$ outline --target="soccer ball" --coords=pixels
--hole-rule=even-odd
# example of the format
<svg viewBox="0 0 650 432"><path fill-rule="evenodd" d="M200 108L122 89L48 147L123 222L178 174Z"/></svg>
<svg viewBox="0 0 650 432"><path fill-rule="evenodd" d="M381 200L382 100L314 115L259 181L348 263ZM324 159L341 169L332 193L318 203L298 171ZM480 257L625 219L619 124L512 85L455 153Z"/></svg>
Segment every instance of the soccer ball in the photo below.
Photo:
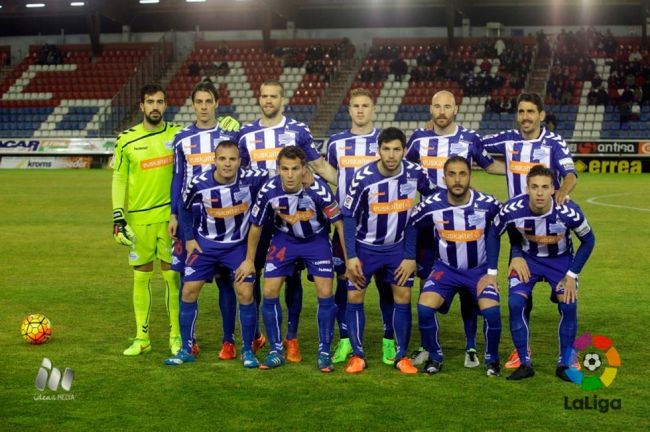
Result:
<svg viewBox="0 0 650 432"><path fill-rule="evenodd" d="M21 335L25 341L31 344L39 345L44 343L51 337L52 331L52 326L50 320L42 314L30 314L22 321L21 330Z"/></svg>

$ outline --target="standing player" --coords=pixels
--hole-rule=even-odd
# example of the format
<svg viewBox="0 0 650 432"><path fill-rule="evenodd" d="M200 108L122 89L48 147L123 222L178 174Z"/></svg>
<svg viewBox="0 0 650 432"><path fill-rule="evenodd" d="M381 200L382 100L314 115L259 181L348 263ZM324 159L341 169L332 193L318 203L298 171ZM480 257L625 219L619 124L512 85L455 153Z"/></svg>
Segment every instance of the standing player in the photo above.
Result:
<svg viewBox="0 0 650 432"><path fill-rule="evenodd" d="M279 153L284 146L297 146L305 152L307 162L319 175L332 184L336 183L336 172L320 155L314 145L311 133L306 125L283 115L285 102L283 85L277 81L266 81L261 85L259 100L262 116L259 120L245 126L241 129L239 143L243 166L266 169L275 176L277 168L276 161ZM302 360L297 337L299 319L302 306L302 290L300 272L298 271L287 279L287 287L285 294L288 312L287 351L287 361L298 362ZM258 273L264 264L264 254L272 233L272 227L267 227L262 236L260 252L256 259Z"/></svg>
<svg viewBox="0 0 650 432"><path fill-rule="evenodd" d="M485 358L487 376L500 376L500 367L498 350L501 332L500 301L496 285L477 292L477 284L487 269L485 239L500 208L498 201L492 196L470 189L471 166L468 160L461 156L451 156L444 164L444 181L446 189L424 199L414 210L411 216L411 223L420 230L428 229L433 231L437 247L437 258L432 271L422 289L418 303L418 319L424 347L430 353L422 371L431 374L437 373L442 369L443 357L438 335L439 327L436 313L447 313L456 293L466 291L478 306L484 319L484 333L486 341Z"/></svg>
<svg viewBox="0 0 650 432"><path fill-rule="evenodd" d="M137 333L132 345L124 351L124 355L134 356L151 351L149 332L149 319L151 308L151 282L154 259L160 260L161 270L165 286L165 302L169 316L170 328L169 344L172 354L176 354L181 346L178 318L178 297L180 281L177 273L171 270L171 239L167 232L170 209L169 186L171 182L173 157L172 142L180 126L163 121L163 114L166 108L166 94L160 85L148 84L141 89L140 108L144 116L141 123L121 133L116 140L112 183L113 235L118 243L130 247L129 262L134 271L133 298Z"/></svg>
<svg viewBox="0 0 650 432"><path fill-rule="evenodd" d="M432 128L417 129L408 142L406 159L420 164L428 173L432 181L439 187L445 187L443 167L446 160L453 156L461 156L468 160L471 166L473 161L491 174L506 174L503 162L494 160L483 148L480 136L472 130L467 129L454 121L458 111L454 96L450 91L442 90L433 95L430 109L432 120ZM480 366L476 350L477 312L475 299L468 290L460 290L459 294L466 341L464 366L469 368ZM432 269L435 259L435 250L432 230L423 230L418 233L418 272L421 290ZM414 365L419 365L425 362L429 357L426 350L419 350L413 353L412 360Z"/></svg>
<svg viewBox="0 0 650 432"><path fill-rule="evenodd" d="M547 280L551 288L551 300L559 305L560 321L558 331L560 351L556 371L557 376L566 381L571 381L565 372L573 360L565 355L573 345L577 330L577 301L578 275L587 261L595 245L595 237L581 209L571 201L561 204L554 198L556 177L552 170L542 165L536 165L530 169L527 175L527 193L511 199L504 204L495 222L495 229L488 233L488 271L480 283L480 287L487 285L496 286L496 279L499 248L499 236L507 230L510 238L512 262L510 266L519 269L509 274L509 296L510 328L514 345L519 355L521 365L506 379L519 380L534 376L531 364L529 345L529 320L524 313L526 298L530 296L536 283ZM574 257L571 237L571 230L577 235L581 243Z"/></svg>
<svg viewBox="0 0 650 432"><path fill-rule="evenodd" d="M572 157L568 147L561 136L542 128L541 123L546 118L542 98L536 93L521 93L517 99L517 122L520 130L509 130L484 138L483 143L486 151L503 155L505 159L509 199L526 192L526 177L530 169L537 164L541 164L549 168L553 174L553 183L555 190L555 200L559 205L563 205L567 202L569 193L575 188L577 181L577 175ZM505 365L506 369L518 368L520 364L519 357L515 349ZM532 308L532 295L528 297L525 313L529 322ZM515 267L511 271L519 271Z"/></svg>
<svg viewBox="0 0 650 432"><path fill-rule="evenodd" d="M231 280L235 281L235 271L246 257L246 238L249 226L250 209L254 199L262 185L269 178L266 170L240 170L241 161L237 144L229 140L218 143L214 158L215 168L204 172L192 180L184 204L178 213L188 256L184 272L184 282L180 307L180 324L183 347L176 356L164 361L168 365L178 365L196 360L192 353L193 331L198 313L198 295L206 280L211 280L220 266L225 267L230 272ZM260 366L253 352L253 343L257 319L257 310L253 296L253 274L235 282L235 288L238 296L242 336L242 357L244 368L255 368ZM193 218L193 207L196 203L201 217Z"/></svg>
<svg viewBox="0 0 650 432"><path fill-rule="evenodd" d="M171 236L180 238L175 244L173 257L172 268L183 275L187 255L184 246L183 229L178 230L178 214L182 209L183 199L193 177L213 167L215 149L219 142L226 140L238 141L238 124L231 125L230 130L225 130L221 123L217 121L218 91L212 82L204 81L199 83L193 88L191 96L193 108L196 116L196 120L178 133L174 141L175 163L174 172L171 189L171 201L172 205L169 232ZM224 330L223 344L218 357L223 360L236 359L236 354L234 337L236 314L236 301L234 289L227 277L219 277L216 282L219 287L219 303ZM198 347L194 344L195 354ZM231 117L227 119L234 121Z"/></svg>
<svg viewBox="0 0 650 432"><path fill-rule="evenodd" d="M332 293L333 265L329 229L329 223L333 223L341 233L343 229L339 207L327 183L315 176L311 186L303 186L306 174L306 153L298 147L290 146L282 149L278 155L277 164L279 175L268 181L261 189L252 212L246 259L237 271L238 280L254 272L254 261L263 227L271 220L276 229L266 256L264 294L262 313L271 349L261 368L266 369L279 367L285 363L281 334L282 312L278 297L285 279L295 273L296 262L301 259L315 283L318 300L318 310L317 314L319 338L318 367L322 372L331 372L333 368L330 351L336 307Z"/></svg>
<svg viewBox="0 0 650 432"><path fill-rule="evenodd" d="M336 168L338 173L337 194L339 205L343 203L354 173L362 166L378 159L377 150L377 139L379 135L379 130L374 128L373 121L375 108L371 93L368 89L357 88L350 91L349 113L352 119L352 126L350 130L335 134L329 140L327 146L327 160L329 164ZM335 297L338 309L337 316L339 327L340 339L333 357L334 364L345 361L352 352L352 346L349 338L346 321L347 287L345 263L343 259L343 245L336 233L333 239L335 269L338 275L336 293ZM383 362L392 365L395 359L395 347L392 320L394 302L390 284L384 282L384 278L380 276L375 278L379 294L384 330L382 345Z"/></svg>
<svg viewBox="0 0 650 432"><path fill-rule="evenodd" d="M383 271L384 281L391 284L395 303L393 321L397 351L394 365L403 373L413 374L418 372L406 355L410 334L412 317L411 308L411 288L416 267L415 258L416 230L408 224L411 210L414 206L417 192L427 196L435 192L435 186L420 166L404 159L406 139L402 130L391 127L382 131L378 139L379 160L368 164L359 169L352 179L343 208L345 235L345 245L347 253L348 289L347 324L354 352L346 368L347 373L359 373L366 368L365 354L363 350L363 333L365 325L364 299L367 285L371 276Z"/></svg>

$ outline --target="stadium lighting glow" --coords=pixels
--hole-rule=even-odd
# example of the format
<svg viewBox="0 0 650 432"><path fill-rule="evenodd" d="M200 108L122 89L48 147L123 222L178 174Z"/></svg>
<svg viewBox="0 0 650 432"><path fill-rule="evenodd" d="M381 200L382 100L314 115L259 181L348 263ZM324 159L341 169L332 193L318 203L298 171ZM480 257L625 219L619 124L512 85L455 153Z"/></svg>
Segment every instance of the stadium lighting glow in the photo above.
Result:
<svg viewBox="0 0 650 432"><path fill-rule="evenodd" d="M28 8L36 8L45 7L45 3L27 3L25 6Z"/></svg>
<svg viewBox="0 0 650 432"><path fill-rule="evenodd" d="M154 4L159 3L159 0L139 0L139 3L142 4Z"/></svg>
<svg viewBox="0 0 650 432"><path fill-rule="evenodd" d="M84 6L85 4L85 2L72 2L71 1L70 6L77 7Z"/></svg>

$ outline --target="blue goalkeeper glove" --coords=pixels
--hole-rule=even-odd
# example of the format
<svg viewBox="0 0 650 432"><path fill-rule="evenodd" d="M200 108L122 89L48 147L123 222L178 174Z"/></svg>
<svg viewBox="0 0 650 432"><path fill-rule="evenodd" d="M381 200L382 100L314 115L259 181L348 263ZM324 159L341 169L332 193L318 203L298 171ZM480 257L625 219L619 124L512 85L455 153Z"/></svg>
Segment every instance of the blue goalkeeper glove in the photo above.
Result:
<svg viewBox="0 0 650 432"><path fill-rule="evenodd" d="M113 236L116 242L121 245L127 246L131 246L135 240L135 235L131 228L129 227L125 218L123 209L115 209L113 212Z"/></svg>
<svg viewBox="0 0 650 432"><path fill-rule="evenodd" d="M218 119L219 123L219 127L223 130L227 132L239 131L240 129L240 123L234 118L230 116L225 116Z"/></svg>

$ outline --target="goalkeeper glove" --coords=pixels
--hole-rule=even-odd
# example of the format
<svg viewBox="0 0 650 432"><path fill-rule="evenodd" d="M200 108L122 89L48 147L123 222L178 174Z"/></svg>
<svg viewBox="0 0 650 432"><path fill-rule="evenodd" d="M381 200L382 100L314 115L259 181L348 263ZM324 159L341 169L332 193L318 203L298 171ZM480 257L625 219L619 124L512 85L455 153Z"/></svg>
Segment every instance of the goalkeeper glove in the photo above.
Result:
<svg viewBox="0 0 650 432"><path fill-rule="evenodd" d="M124 213L123 209L115 209L113 212L113 236L116 242L121 245L127 246L131 246L135 240L135 235L131 228L128 225L124 217Z"/></svg>
<svg viewBox="0 0 650 432"><path fill-rule="evenodd" d="M239 131L240 128L240 124L237 120L230 116L226 116L219 118L219 127L223 130L227 132Z"/></svg>

